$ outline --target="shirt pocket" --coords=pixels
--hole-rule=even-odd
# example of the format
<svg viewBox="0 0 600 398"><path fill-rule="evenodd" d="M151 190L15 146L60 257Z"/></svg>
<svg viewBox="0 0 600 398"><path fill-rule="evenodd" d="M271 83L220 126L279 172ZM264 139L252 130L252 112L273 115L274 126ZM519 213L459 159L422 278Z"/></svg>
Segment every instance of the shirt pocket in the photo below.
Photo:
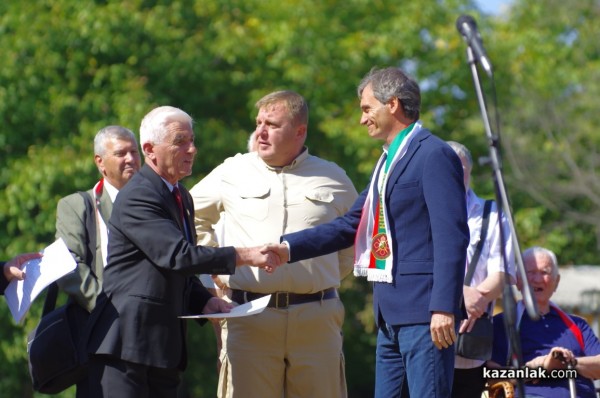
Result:
<svg viewBox="0 0 600 398"><path fill-rule="evenodd" d="M334 204L335 197L332 190L321 188L309 190L304 193L302 206L303 206L304 221L311 226L317 225L331 220L337 216Z"/></svg>
<svg viewBox="0 0 600 398"><path fill-rule="evenodd" d="M270 189L267 185L258 183L246 183L247 182L238 186L235 198L236 203L234 208L238 211L241 216L251 218L257 220L262 220L266 219L268 212Z"/></svg>

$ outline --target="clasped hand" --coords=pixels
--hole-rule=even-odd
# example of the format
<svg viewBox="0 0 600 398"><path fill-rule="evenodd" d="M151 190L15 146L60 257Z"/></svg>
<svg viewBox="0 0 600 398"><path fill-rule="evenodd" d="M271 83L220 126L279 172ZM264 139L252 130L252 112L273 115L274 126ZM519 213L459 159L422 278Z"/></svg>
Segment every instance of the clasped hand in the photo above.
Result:
<svg viewBox="0 0 600 398"><path fill-rule="evenodd" d="M237 259L238 265L242 264L246 264L260 268L269 273L273 273L277 267L288 262L289 258L289 251L287 245L270 243L262 246L250 248L238 248L236 251L238 257ZM213 297L207 303L203 309L203 314L216 313L226 313L230 312L234 305L218 297Z"/></svg>
<svg viewBox="0 0 600 398"><path fill-rule="evenodd" d="M531 367L542 367L548 370L558 369L562 369L569 365L574 366L577 364L577 360L575 356L572 351L566 348L560 347L553 347L550 352L546 355L542 355L535 358L526 363L526 366Z"/></svg>
<svg viewBox="0 0 600 398"><path fill-rule="evenodd" d="M459 331L459 333L465 333L471 331L477 319L481 317L485 312L489 303L485 296L475 287L467 286L463 286L463 294L465 306L467 312L468 318L461 321Z"/></svg>
<svg viewBox="0 0 600 398"><path fill-rule="evenodd" d="M238 253L242 258L242 263L243 263L263 269L266 273L273 273L277 267L288 262L289 258L289 252L287 246L284 244L269 243L262 246L252 248L248 248L248 257L246 263L244 257L245 252L244 249L238 249Z"/></svg>
<svg viewBox="0 0 600 398"><path fill-rule="evenodd" d="M268 273L272 273L279 266L288 262L289 260L289 253L288 246L284 244L277 244L271 243L263 246L261 253L267 256L267 261L265 264L264 270Z"/></svg>

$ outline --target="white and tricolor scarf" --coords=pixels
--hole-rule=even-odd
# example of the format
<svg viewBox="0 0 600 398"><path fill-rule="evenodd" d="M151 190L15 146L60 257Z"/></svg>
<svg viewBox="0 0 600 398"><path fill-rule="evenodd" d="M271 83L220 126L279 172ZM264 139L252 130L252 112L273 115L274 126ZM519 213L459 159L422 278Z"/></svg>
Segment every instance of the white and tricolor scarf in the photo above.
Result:
<svg viewBox="0 0 600 398"><path fill-rule="evenodd" d="M385 166L387 150L387 146L384 146L384 150L376 166L376 173L370 184L368 194L363 205L360 222L357 230L354 249L355 255L354 276L366 276L369 281L393 283L393 277L392 271L394 254L392 247L392 237L389 228L389 218L384 194L380 195L378 192L386 193L387 182L388 178L384 178L383 170ZM370 267L370 262L374 223L375 218L374 211L374 200L379 200L379 196L381 196L383 211L385 222L386 233L391 253L385 260L385 268ZM412 140L419 132L422 129L420 121L417 121L410 133L407 134L394 156L388 170L386 176L392 173L393 169L400 159L405 155Z"/></svg>

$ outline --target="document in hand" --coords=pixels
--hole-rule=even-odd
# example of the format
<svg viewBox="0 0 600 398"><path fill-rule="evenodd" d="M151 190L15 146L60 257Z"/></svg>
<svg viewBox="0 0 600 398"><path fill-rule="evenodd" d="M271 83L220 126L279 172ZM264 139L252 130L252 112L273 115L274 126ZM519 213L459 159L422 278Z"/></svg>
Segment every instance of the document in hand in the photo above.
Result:
<svg viewBox="0 0 600 398"><path fill-rule="evenodd" d="M185 316L181 316L178 318L227 318L240 317L252 315L260 313L266 308L272 295L268 295L252 301L251 301L235 307L228 313L221 313L205 314Z"/></svg>
<svg viewBox="0 0 600 398"><path fill-rule="evenodd" d="M40 259L31 260L23 265L23 269L26 275L24 280L21 281L14 279L7 287L4 294L8 305L15 322L19 323L27 312L35 298L48 286L53 282L75 269L76 263L73 257L66 246L62 238L60 238L52 244L48 246L42 251L43 255Z"/></svg>

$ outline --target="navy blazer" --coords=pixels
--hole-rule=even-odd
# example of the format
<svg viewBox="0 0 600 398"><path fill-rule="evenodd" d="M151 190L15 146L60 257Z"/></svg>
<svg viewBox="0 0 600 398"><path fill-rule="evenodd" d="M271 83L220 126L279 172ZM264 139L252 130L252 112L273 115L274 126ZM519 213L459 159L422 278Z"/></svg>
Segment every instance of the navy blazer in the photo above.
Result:
<svg viewBox="0 0 600 398"><path fill-rule="evenodd" d="M463 317L458 305L461 298L469 236L462 166L459 158L447 144L424 128L414 137L405 154L390 172L385 195L386 207L389 217L392 245L394 254L393 283L374 282L374 318L379 325L383 320L392 325L430 323L432 311L440 311L454 314L456 323ZM290 262L313 257L348 247L353 245L362 210L368 191L368 186L361 194L348 213L326 224L281 237L290 244Z"/></svg>
<svg viewBox="0 0 600 398"><path fill-rule="evenodd" d="M161 368L185 368L187 360L185 344L185 322L177 316L193 313L198 314L212 296L201 284L195 274L234 274L236 258L234 247L214 248L195 245L187 241L183 233L183 225L175 199L165 183L149 166L145 165L119 193L115 202L109 223L108 264L104 271L103 294L92 314L89 331L88 351L97 354L107 354L126 361ZM185 207L188 225L195 243L195 230L193 226L193 203L188 191L180 185L180 189Z"/></svg>

